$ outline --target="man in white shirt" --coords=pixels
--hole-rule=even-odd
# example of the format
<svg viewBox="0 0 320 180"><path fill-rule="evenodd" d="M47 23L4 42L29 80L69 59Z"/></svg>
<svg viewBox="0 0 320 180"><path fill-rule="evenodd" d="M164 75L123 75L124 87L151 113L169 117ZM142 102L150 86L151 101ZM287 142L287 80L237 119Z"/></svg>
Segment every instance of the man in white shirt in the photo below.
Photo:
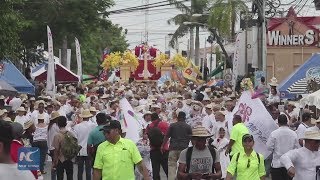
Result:
<svg viewBox="0 0 320 180"><path fill-rule="evenodd" d="M49 122L49 118L50 118L48 114L44 111L45 106L45 102L44 101L40 101L36 104L38 104L37 110L35 110L31 113L31 117L34 121L35 125L39 124L38 123L38 121L37 120L39 115L43 115L44 117L44 123L48 124Z"/></svg>
<svg viewBox="0 0 320 180"><path fill-rule="evenodd" d="M307 129L308 128L313 126L311 122L311 114L307 112L306 112L304 113L303 113L302 117L302 121L300 125L298 127L296 131L299 141L300 146L302 147L303 145L303 140L304 134Z"/></svg>
<svg viewBox="0 0 320 180"><path fill-rule="evenodd" d="M7 180L11 179L14 180L20 179L27 180L34 180L35 178L31 172L27 170L23 171L17 169L18 165L12 161L10 154L11 142L13 140L13 136L12 127L9 122L3 121L1 119L0 124L0 174L0 179Z"/></svg>
<svg viewBox="0 0 320 180"><path fill-rule="evenodd" d="M22 100L21 99L17 97L13 97L10 101L8 105L11 106L11 110L14 111L15 111L21 106L22 102Z"/></svg>
<svg viewBox="0 0 320 180"><path fill-rule="evenodd" d="M139 105L147 105L148 103L148 98L147 100L148 96L148 93L144 92L143 94L143 98L139 100Z"/></svg>
<svg viewBox="0 0 320 180"><path fill-rule="evenodd" d="M270 135L268 140L266 144L269 151L273 152L273 157L271 165L271 175L272 179L277 180L288 180L290 179L285 168L281 163L280 161L280 157L285 153L289 151L300 147L298 141L297 134L292 130L288 127L288 120L286 115L285 114L281 114L278 118L278 123L280 127L276 130L273 131Z"/></svg>
<svg viewBox="0 0 320 180"><path fill-rule="evenodd" d="M95 128L95 125L91 122L89 122L89 120L93 115L91 114L89 109L82 110L82 114L78 115L82 118L82 122L78 124L73 127L73 132L75 135L78 141L78 145L82 147L79 153L79 156L77 156L78 172L78 179L82 179L83 176L84 166L85 163L86 176L86 179L91 179L91 163L88 155L87 148L87 143L90 132Z"/></svg>
<svg viewBox="0 0 320 180"><path fill-rule="evenodd" d="M14 122L18 122L19 123L23 126L24 126L24 123L30 118L26 116L25 117L26 111L24 107L19 107L17 110L18 115L16 116Z"/></svg>
<svg viewBox="0 0 320 180"><path fill-rule="evenodd" d="M213 129L215 138L219 137L219 130L221 127L225 129L226 131L227 129L227 122L225 118L225 112L223 111L218 111L215 113L215 117L216 123L215 121L214 127ZM226 133L225 136L225 138L229 139L229 133Z"/></svg>
<svg viewBox="0 0 320 180"><path fill-rule="evenodd" d="M202 126L206 128L210 133L212 135L214 135L215 132L214 131L215 120L215 116L212 111L213 107L211 104L209 104L205 106L205 110L207 115L203 118L202 122Z"/></svg>
<svg viewBox="0 0 320 180"><path fill-rule="evenodd" d="M318 168L320 165L320 154L319 150L320 140L320 131L306 131L304 137L305 143L304 147L298 148L300 149L295 149L288 152L281 156L280 161L285 167L287 170L290 177L293 177L293 180L313 180L318 179L320 178L319 173L320 173Z"/></svg>

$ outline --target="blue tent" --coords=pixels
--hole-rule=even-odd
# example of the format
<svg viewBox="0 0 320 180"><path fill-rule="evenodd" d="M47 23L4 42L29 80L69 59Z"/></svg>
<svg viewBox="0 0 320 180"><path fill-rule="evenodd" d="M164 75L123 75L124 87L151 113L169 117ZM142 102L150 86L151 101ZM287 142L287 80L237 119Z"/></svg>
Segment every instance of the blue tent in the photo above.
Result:
<svg viewBox="0 0 320 180"><path fill-rule="evenodd" d="M308 93L307 90L308 81L309 79L313 79L317 81L319 84L320 80L320 55L319 53L315 53L302 65L298 68L286 79L279 84L278 89L280 92L281 98L290 99L294 99L297 95L302 94Z"/></svg>
<svg viewBox="0 0 320 180"><path fill-rule="evenodd" d="M0 66L2 67L0 71L0 80L2 80L6 82L16 89L19 93L22 93L34 95L35 93L35 88L26 78L15 66L11 61L7 60L4 60L0 62Z"/></svg>

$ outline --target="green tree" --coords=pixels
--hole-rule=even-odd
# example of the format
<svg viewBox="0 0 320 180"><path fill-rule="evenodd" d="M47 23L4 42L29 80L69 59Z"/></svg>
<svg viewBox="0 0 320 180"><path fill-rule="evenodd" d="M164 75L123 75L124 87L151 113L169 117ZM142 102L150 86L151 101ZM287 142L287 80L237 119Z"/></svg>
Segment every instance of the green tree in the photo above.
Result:
<svg viewBox="0 0 320 180"><path fill-rule="evenodd" d="M93 0L89 1L85 0L48 0L39 2L39 0L26 0L24 4L17 9L21 12L26 22L28 22L28 26L24 28L21 34L21 41L23 46L27 51L27 53L33 55L34 58L30 58L33 56L27 56L26 61L37 61L37 57L36 54L38 54L36 47L44 43L45 50L47 47L47 39L46 26L49 25L53 34L54 48L55 54L58 55L58 49L62 49L62 63L65 64L66 56L66 50L71 47L72 51L72 68L76 67L75 55L74 38L77 37L81 45L81 51L83 63L83 72L93 74L98 70L98 59L101 59L103 49L108 46L116 50L125 50L128 46L121 28L112 24L109 20L105 20L108 14L107 9L113 5L113 0Z"/></svg>
<svg viewBox="0 0 320 180"><path fill-rule="evenodd" d="M20 40L20 36L19 36L22 30L25 26L26 24L23 20L23 18L20 13L14 9L17 6L19 6L23 3L19 0L8 0L4 1L1 1L0 4L0 60L1 60L5 58L13 58L18 56L18 50L21 46Z"/></svg>
<svg viewBox="0 0 320 180"><path fill-rule="evenodd" d="M245 12L248 11L248 8L243 0L213 0L212 5L210 8L210 13L208 23L210 27L215 28L217 29L220 34L221 35L225 37L230 38L233 40L235 39L235 28L237 20L237 14L241 14L239 13L243 11Z"/></svg>
<svg viewBox="0 0 320 180"><path fill-rule="evenodd" d="M176 7L176 8L182 12L182 14L179 14L172 18L168 20L168 24L174 23L174 24L179 26L173 34L170 43L172 47L178 39L178 38L182 37L188 33L189 31L190 35L190 40L191 58L193 58L194 40L193 36L194 32L194 28L196 28L195 49L195 64L199 66L199 53L200 43L199 36L200 26L198 25L192 25L188 26L183 24L185 22L190 22L207 23L207 18L206 16L198 17L192 17L193 14L203 14L207 9L209 2L208 0L191 0L191 7L187 6L182 2L177 0L170 0L168 1Z"/></svg>

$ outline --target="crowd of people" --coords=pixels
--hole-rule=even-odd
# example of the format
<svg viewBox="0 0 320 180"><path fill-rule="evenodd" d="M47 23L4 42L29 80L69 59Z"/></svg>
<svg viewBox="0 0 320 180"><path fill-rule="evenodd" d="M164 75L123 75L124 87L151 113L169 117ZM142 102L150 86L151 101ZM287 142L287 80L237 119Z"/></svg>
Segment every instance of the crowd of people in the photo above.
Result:
<svg viewBox="0 0 320 180"><path fill-rule="evenodd" d="M281 110L280 98L277 93L275 80L268 84L261 77L261 84L256 88L263 89L264 95L260 97L272 117L279 128L272 132L267 142L268 151L273 152L269 157L265 157L253 149L255 142L253 137L244 123L241 116L232 112L242 93L233 91L231 87L209 87L205 85L167 83L159 88L155 82L117 82L113 83L99 82L83 85L58 85L55 97L47 96L43 90L35 97L20 94L13 96L0 96L0 179L37 179L49 173L52 180L73 179L74 169L74 163L77 167L77 178L100 180L139 179L161 179L161 166L168 180L181 179L248 179L252 180L263 179L270 174L273 180L293 179L298 180L314 180L318 175L320 167L320 158L318 149L320 144L320 120L313 119L316 115L310 110L302 108L295 102L290 102L285 105L285 109ZM15 168L18 161L18 151L20 147L38 147L40 151L40 166L38 171L19 171ZM125 98L132 107L139 126L140 141L135 142L125 137L128 131L132 131L125 120L119 101ZM45 166L50 166L51 172L45 171ZM227 121L232 121L232 127Z"/></svg>

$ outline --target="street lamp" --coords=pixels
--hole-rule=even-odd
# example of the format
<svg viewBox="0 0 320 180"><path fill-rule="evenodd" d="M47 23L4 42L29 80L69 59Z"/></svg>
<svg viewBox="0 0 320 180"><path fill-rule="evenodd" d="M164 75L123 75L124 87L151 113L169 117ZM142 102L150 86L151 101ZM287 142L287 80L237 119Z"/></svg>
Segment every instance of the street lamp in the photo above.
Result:
<svg viewBox="0 0 320 180"><path fill-rule="evenodd" d="M197 25L206 27L213 35L215 38L216 36L216 40L219 45L220 46L222 51L225 56L226 60L225 63L230 62L231 62L231 60L226 51L222 42L222 39L218 34L215 28L211 28L206 24L195 22L183 22L184 25Z"/></svg>

